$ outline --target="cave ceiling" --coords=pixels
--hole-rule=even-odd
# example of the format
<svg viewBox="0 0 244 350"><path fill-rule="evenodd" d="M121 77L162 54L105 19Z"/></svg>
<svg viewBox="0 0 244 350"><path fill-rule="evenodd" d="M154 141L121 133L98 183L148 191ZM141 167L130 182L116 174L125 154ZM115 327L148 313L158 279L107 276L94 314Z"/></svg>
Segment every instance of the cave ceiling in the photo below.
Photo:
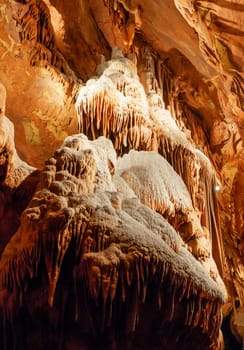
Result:
<svg viewBox="0 0 244 350"><path fill-rule="evenodd" d="M106 349L136 349L141 346L150 349L176 349L181 341L182 349L188 349L191 343L198 349L231 349L244 343L244 149L244 4L242 0L72 0L0 0L0 297L0 341L6 348L35 349L42 324L37 320L40 307L44 310L40 317L48 319L47 336L42 349L59 344L64 349L96 349L98 338ZM32 320L33 337L28 335L27 320ZM24 340L16 344L16 338L23 334ZM89 321L88 326L82 318L83 313ZM64 313L71 322L65 324ZM95 334L94 343L89 340Z"/></svg>

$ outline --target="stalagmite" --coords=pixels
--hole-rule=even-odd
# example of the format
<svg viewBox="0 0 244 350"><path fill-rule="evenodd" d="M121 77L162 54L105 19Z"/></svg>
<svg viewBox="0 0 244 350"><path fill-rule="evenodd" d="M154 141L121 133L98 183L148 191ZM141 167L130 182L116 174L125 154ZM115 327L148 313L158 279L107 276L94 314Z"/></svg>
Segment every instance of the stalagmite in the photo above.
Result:
<svg viewBox="0 0 244 350"><path fill-rule="evenodd" d="M84 302L90 315L90 328L98 335L113 327L113 320L119 316L119 312L124 313L124 320L121 326L121 334L135 333L140 321L142 305L147 303L152 289L157 291L159 301L165 298L165 293L171 293L172 297L169 317L163 307L159 310L172 321L177 315L176 310L179 304L186 316L185 324L190 327L203 329L209 336L209 340L214 344L218 336L219 322L212 328L212 315L221 313L218 305L225 300L225 289L220 279L216 283L185 247L179 235L162 216L149 208L157 197L160 204L157 211L170 214L170 210L176 212L181 210L186 215L193 210L190 197L183 182L163 158L155 153L132 152L117 163L111 142L102 137L92 142L83 135L75 135L66 139L62 146L47 163L41 175L37 190L27 208L22 215L19 229L6 246L0 262L0 290L6 290L8 300L14 297L13 306L7 305L1 301L1 310L7 319L14 318L22 304L22 297L24 290L29 290L32 279L47 271L48 287L47 301L51 307L55 307L55 301L64 282L61 271L68 269L73 279L76 303L75 318L80 320ZM135 174L144 186L151 178L149 173L145 172L145 167L158 173L155 184L151 188L151 202L145 197L146 206L140 203L140 188L132 186L133 192L126 186L118 186L120 174L131 184L124 175L126 166L130 169L136 169ZM176 188L170 187L164 173L176 179ZM205 318L200 317L203 300L206 304ZM73 257L68 264L67 258L68 253ZM118 179L112 184L112 176ZM180 193L186 194L181 198Z"/></svg>

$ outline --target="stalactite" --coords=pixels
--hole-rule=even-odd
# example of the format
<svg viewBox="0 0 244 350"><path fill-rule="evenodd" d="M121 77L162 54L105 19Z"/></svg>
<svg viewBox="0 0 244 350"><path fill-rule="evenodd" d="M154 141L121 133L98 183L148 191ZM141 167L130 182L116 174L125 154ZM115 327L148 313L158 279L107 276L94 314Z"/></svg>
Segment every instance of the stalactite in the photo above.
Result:
<svg viewBox="0 0 244 350"><path fill-rule="evenodd" d="M224 256L222 238L220 231L219 219L218 206L217 200L216 193L220 188L214 169L208 158L204 155L201 151L197 150L197 156L199 160L200 165L199 182L199 193L197 199L197 206L202 214L201 217L201 224L206 227L210 233L210 238L212 245L214 248L212 252L219 269L219 270L223 276Z"/></svg>
<svg viewBox="0 0 244 350"><path fill-rule="evenodd" d="M159 59L156 72L157 78L158 84L159 82L159 87L161 90L163 94L163 99L167 108L170 106L173 92L173 75L169 68L167 66L166 62L161 62Z"/></svg>

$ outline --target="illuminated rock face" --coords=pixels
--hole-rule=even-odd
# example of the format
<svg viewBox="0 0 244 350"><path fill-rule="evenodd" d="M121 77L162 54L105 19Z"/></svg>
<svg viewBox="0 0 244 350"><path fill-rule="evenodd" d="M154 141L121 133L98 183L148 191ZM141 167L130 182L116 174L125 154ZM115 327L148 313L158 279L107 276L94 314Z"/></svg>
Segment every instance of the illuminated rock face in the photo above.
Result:
<svg viewBox="0 0 244 350"><path fill-rule="evenodd" d="M80 1L64 2L52 0L0 1L0 79L4 85L0 85L0 345L5 349L46 349L56 347L63 349L190 349L237 349L243 342L243 304L244 300L243 233L244 192L243 173L243 67L242 20L243 6L233 1L208 2L168 0L153 2L138 0ZM224 320L221 334L222 306L225 302L223 312Z"/></svg>

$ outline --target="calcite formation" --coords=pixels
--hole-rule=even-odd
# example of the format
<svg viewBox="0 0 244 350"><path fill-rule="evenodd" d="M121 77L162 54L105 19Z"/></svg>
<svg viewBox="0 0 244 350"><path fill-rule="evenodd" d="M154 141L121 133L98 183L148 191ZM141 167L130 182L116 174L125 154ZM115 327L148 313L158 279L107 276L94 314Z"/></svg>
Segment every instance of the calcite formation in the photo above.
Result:
<svg viewBox="0 0 244 350"><path fill-rule="evenodd" d="M201 262L202 258L205 262L204 254L191 254L177 231L161 215L150 208L150 203L140 198L140 188L136 189L123 170L121 179L116 170L117 166L116 156L111 141L101 137L91 143L82 133L66 139L63 145L47 162L44 169L38 177L39 181L34 194L27 208L23 211L18 229L6 246L1 257L1 269L0 280L2 295L1 308L4 343L8 347L11 342L6 335L8 331L8 321L18 327L18 314L22 308L25 314L28 303L31 313L35 312L29 301L33 292L39 294L46 286L47 290L46 298L39 296L42 307L48 302L50 309L57 308L55 304L59 294L65 287L68 278L71 290L65 292L66 296L60 302L64 303L62 308L66 308L73 293L75 300L68 317L79 325L81 332L85 332L86 327L98 337L108 332L115 333L113 341L121 347L121 337L136 334L142 316L142 307L153 300L155 315L151 315L153 323L156 313L161 319L161 327L176 319L183 328L194 328L197 332L206 334L205 346L217 344L221 319L220 305L226 300L225 288L215 267L213 276ZM134 153L132 162L138 171L133 175L141 182L150 182L150 174L143 172L145 164L149 168L157 156L158 169L154 181L159 186L167 182L169 171L179 184L178 189L183 188L184 198L178 198L169 192L168 196L171 200L171 206L166 199L164 205L168 212L174 208L186 215L194 212L188 192L182 180L160 155L149 153ZM42 282L39 290L30 286L33 279L42 279L47 273L47 280ZM89 314L90 321L85 325L81 324L85 311ZM57 322L65 322L61 310L57 310ZM164 336L168 345L174 347L174 341ZM124 178L131 189L120 185ZM151 195L157 196L157 189L152 186ZM121 317L123 321L118 328L116 320ZM67 341L61 340L60 346L65 347ZM206 258L210 260L211 253L208 249ZM130 165L126 157L124 164ZM183 334L182 341L188 343ZM190 231L190 236L198 233ZM211 269L215 265L212 260ZM132 337L131 344L135 342Z"/></svg>
<svg viewBox="0 0 244 350"><path fill-rule="evenodd" d="M241 349L244 343L243 324L244 282L243 246L244 223L243 78L243 6L241 1L135 0L74 0L70 2L51 0L0 0L0 136L0 347L4 349L131 349Z"/></svg>
<svg viewBox="0 0 244 350"><path fill-rule="evenodd" d="M35 179L31 177L28 181L26 179L35 169L20 159L15 149L14 136L14 127L12 122L4 115L6 99L6 91L2 83L0 86L0 102L1 106L0 123L0 183L1 189L0 196L1 200L0 205L0 253L11 236L16 230L19 224L19 217L23 209L27 204L31 197L32 191L28 186L31 182L35 183Z"/></svg>

